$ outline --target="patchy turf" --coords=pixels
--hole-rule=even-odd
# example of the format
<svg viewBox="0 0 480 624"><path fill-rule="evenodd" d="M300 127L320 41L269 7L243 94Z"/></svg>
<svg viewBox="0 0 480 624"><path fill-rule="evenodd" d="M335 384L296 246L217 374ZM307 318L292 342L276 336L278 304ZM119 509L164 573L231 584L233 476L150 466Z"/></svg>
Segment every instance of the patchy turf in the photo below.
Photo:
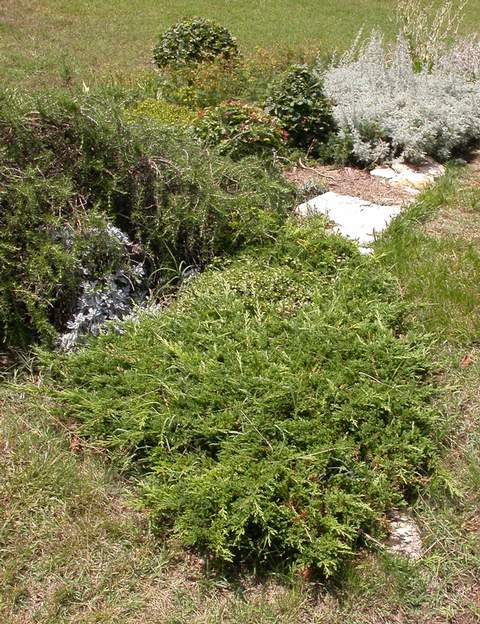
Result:
<svg viewBox="0 0 480 624"><path fill-rule="evenodd" d="M252 54L256 48L266 48L274 51L273 56L283 56L290 50L297 54L303 49L315 49L325 54L347 47L363 24L367 29L376 27L392 33L394 29L390 0L338 0L334 3L323 0L303 0L292 5L288 0L238 0L232 3L225 0L178 0L171 2L152 0L107 0L99 3L86 0L2 0L0 7L0 64L3 79L12 85L36 86L88 82L111 73L130 74L149 67L152 48L159 33L178 19L199 15L217 20L231 30L237 37L244 54ZM480 20L480 0L471 0L466 27L469 31L479 27Z"/></svg>
<svg viewBox="0 0 480 624"><path fill-rule="evenodd" d="M477 243L480 205L480 190L474 186L473 178L463 178L451 172L432 189L425 192L416 204L391 226L377 247L377 251L384 255L384 261L397 275L406 297L418 305L418 319L427 329L456 344L467 344L477 339L480 331L480 319L477 313L480 302L480 254Z"/></svg>

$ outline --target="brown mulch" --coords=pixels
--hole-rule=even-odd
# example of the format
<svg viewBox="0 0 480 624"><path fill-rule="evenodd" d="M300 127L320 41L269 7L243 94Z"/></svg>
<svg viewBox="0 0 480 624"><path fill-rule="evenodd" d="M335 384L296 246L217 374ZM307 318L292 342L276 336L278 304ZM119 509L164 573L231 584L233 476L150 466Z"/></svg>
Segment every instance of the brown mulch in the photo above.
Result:
<svg viewBox="0 0 480 624"><path fill-rule="evenodd" d="M300 187L309 181L325 185L329 190L340 194L354 196L381 205L395 205L411 203L414 196L404 189L391 186L385 181L379 178L372 177L367 171L358 168L348 167L335 168L319 165L310 168L300 163L285 173L287 179Z"/></svg>

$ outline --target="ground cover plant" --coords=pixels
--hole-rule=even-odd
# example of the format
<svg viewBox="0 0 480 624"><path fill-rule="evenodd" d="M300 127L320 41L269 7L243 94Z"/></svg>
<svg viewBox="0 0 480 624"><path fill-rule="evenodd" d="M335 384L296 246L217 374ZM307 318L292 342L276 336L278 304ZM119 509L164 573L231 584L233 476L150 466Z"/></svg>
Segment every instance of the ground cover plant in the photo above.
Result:
<svg viewBox="0 0 480 624"><path fill-rule="evenodd" d="M144 471L143 498L161 532L173 535L219 562L244 562L317 571L326 577L334 574L366 533L379 531L378 519L387 507L405 504L435 463L439 421L429 405L428 357L420 339L410 334L403 322L404 307L389 276L357 253L353 244L326 233L319 221L306 225L290 224L274 243L195 277L181 292L176 302L160 314L147 315L125 325L121 337L113 333L91 342L86 350L49 362L53 368L63 412L82 423L83 434L105 442L113 451L131 454L133 467L137 460Z"/></svg>
<svg viewBox="0 0 480 624"><path fill-rule="evenodd" d="M140 123L151 120L160 126L174 126L187 127L192 126L198 115L189 108L162 100L150 98L139 101L126 109L124 114L125 119L133 123Z"/></svg>
<svg viewBox="0 0 480 624"><path fill-rule="evenodd" d="M167 283L187 266L201 268L214 256L272 236L286 217L293 202L293 192L276 170L268 171L260 160L252 158L237 163L212 151L207 156L203 147L169 118L167 124L151 114L145 121L145 102L134 108L138 121L128 119L129 110L113 98L48 96L32 100L7 93L0 96L0 131L2 150L0 155L2 283L0 287L0 339L7 345L27 344L32 338L51 339L75 309L77 299L86 286L97 290L103 285L108 290L112 279L133 284L141 278L143 290Z"/></svg>

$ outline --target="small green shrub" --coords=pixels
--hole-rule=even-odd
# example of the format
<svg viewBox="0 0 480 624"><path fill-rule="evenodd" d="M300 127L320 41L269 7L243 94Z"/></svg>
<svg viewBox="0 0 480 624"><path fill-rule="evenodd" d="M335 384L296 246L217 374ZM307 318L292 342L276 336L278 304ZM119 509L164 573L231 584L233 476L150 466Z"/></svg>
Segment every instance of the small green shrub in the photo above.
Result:
<svg viewBox="0 0 480 624"><path fill-rule="evenodd" d="M288 131L291 142L296 146L315 151L318 146L328 140L329 136L335 127L330 103L325 96L321 80L317 74L306 65L295 65L271 83L265 106L267 112L279 119L282 126Z"/></svg>
<svg viewBox="0 0 480 624"><path fill-rule="evenodd" d="M153 52L153 60L160 69L170 65L188 65L209 62L219 58L225 61L233 61L238 55L238 49L235 38L230 34L228 30L212 21L200 18L180 21L168 29L161 35L158 43Z"/></svg>
<svg viewBox="0 0 480 624"><path fill-rule="evenodd" d="M183 287L175 304L160 313L147 314L125 325L123 335L112 334L91 341L89 347L68 357L47 358L58 384L56 394L65 413L83 423L83 434L102 439L124 459L126 451L145 471L144 500L160 530L223 561L312 568L329 577L361 542L363 533L375 534L381 514L390 507L401 505L424 481L436 458L439 422L429 403L431 390L426 380L428 363L420 337L409 334L395 281L369 258L360 257L353 243L325 233L323 222L315 219L305 225L291 224L278 237L276 243L250 252L208 270Z"/></svg>
<svg viewBox="0 0 480 624"><path fill-rule="evenodd" d="M136 105L125 110L125 117L127 121L134 122L144 120L151 120L157 124L174 126L187 127L191 125L197 116L191 109L160 100L150 98L137 103Z"/></svg>
<svg viewBox="0 0 480 624"><path fill-rule="evenodd" d="M208 145L219 145L222 152L228 154L234 158L241 158L248 155L261 153L270 156L282 151L285 146L287 135L275 119L256 106L241 101L227 101L216 107L207 109L201 113L196 124L197 135Z"/></svg>
<svg viewBox="0 0 480 624"><path fill-rule="evenodd" d="M324 143L318 146L316 153L317 157L321 162L328 163L333 163L339 165L354 164L355 160L353 156L353 140L350 134L344 130L340 130L336 133L332 133Z"/></svg>

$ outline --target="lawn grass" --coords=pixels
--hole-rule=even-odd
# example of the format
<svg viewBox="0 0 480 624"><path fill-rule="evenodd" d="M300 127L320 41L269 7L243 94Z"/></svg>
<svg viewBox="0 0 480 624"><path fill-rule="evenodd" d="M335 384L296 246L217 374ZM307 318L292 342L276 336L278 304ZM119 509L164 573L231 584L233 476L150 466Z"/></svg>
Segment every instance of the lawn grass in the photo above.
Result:
<svg viewBox="0 0 480 624"><path fill-rule="evenodd" d="M390 35L394 30L392 3L388 0L304 0L293 2L289 0L237 0L233 3L226 0L176 0L172 3L165 0L107 0L100 2L85 0L3 0L0 6L0 68L4 82L16 86L37 87L54 84L88 83L111 74L129 75L150 66L151 51L159 32L181 18L199 15L217 20L231 30L238 39L243 52L249 56L257 48L267 48L273 56L283 56L289 51L298 56L301 50L318 50L325 55L348 46L360 28L379 28ZM465 25L466 30L475 30L480 25L480 0L471 0Z"/></svg>
<svg viewBox="0 0 480 624"><path fill-rule="evenodd" d="M480 303L480 252L478 244L480 235L480 189L462 178L459 171L453 169L432 189L426 192L416 204L392 224L377 246L377 252L383 255L382 262L396 273L407 299L417 305L417 322L422 324L426 330L453 344L470 344L478 340L480 333L480 318L478 314Z"/></svg>

